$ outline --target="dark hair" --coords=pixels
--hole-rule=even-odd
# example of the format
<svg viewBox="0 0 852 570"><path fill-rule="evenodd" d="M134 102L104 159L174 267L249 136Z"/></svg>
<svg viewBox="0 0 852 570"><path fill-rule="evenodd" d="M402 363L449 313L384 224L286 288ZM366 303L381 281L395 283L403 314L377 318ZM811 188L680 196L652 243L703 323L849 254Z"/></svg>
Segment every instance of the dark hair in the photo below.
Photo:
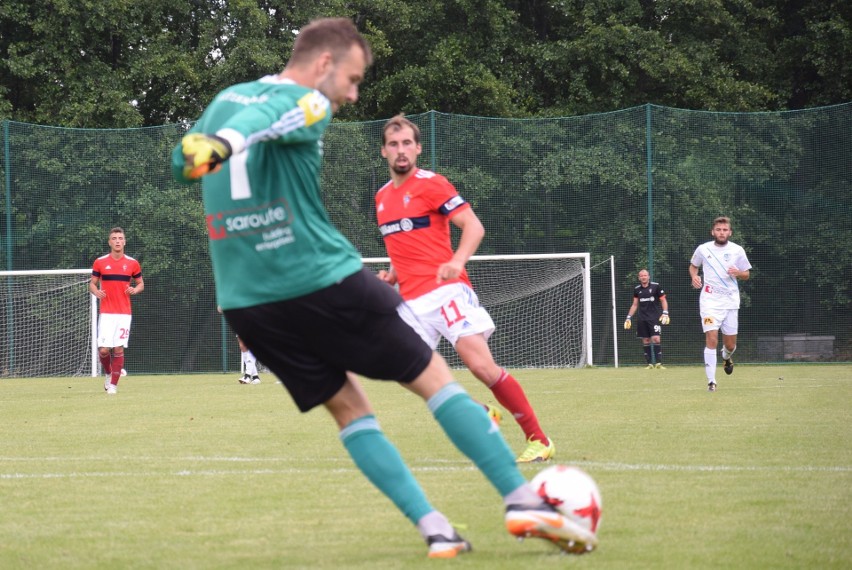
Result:
<svg viewBox="0 0 852 570"><path fill-rule="evenodd" d="M115 227L114 227L110 230L109 235L111 235L114 233L120 233L124 234L125 233L123 229L123 228L117 226Z"/></svg>
<svg viewBox="0 0 852 570"><path fill-rule="evenodd" d="M321 18L311 22L300 30L295 41L289 61L299 64L307 61L324 51L330 51L334 60L338 60L348 52L354 44L359 46L363 51L367 65L372 64L372 54L369 44L364 37L360 34L352 21L346 18Z"/></svg>
<svg viewBox="0 0 852 570"><path fill-rule="evenodd" d="M389 132L395 132L403 128L408 127L412 129L415 143L420 144L420 131L417 125L405 118L404 114L400 114L393 117L387 121L383 128L382 137L382 144L386 144L386 134Z"/></svg>

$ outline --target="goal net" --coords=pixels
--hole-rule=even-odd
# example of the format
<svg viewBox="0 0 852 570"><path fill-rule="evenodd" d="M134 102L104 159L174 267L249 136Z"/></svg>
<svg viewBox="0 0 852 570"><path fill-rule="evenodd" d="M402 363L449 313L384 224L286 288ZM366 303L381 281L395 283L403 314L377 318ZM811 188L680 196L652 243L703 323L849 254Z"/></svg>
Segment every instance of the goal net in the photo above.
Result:
<svg viewBox="0 0 852 570"><path fill-rule="evenodd" d="M588 253L574 254L504 255L473 256L465 267L482 306L486 308L494 321L497 329L488 341L497 364L508 368L552 368L581 367L592 364L591 333L591 303ZM449 343L443 338L437 349L447 360L451 367L460 368L464 366ZM389 258L365 258L364 264L374 271L388 268Z"/></svg>
<svg viewBox="0 0 852 570"><path fill-rule="evenodd" d="M94 376L97 370L96 350L92 348L96 339L97 313L96 299L88 291L91 269L77 270L27 271L0 271L0 377Z"/></svg>

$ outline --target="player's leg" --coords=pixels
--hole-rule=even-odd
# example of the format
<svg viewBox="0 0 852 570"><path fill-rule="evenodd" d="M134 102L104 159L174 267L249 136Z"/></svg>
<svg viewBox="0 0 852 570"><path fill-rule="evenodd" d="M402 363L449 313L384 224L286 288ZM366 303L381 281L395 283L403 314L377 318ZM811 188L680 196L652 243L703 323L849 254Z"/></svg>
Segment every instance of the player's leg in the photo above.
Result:
<svg viewBox="0 0 852 570"><path fill-rule="evenodd" d="M651 370L654 366L650 336L651 337L651 332L648 321L638 318L637 317L635 325L636 334L642 343L644 356L646 361L646 368Z"/></svg>
<svg viewBox="0 0 852 570"><path fill-rule="evenodd" d="M508 531L516 537L534 537L547 539L568 552L584 551L594 547L585 535L572 526L571 522L542 500L529 485L519 470L504 439L480 405L473 401L460 385L452 381L451 374L443 358L435 352L427 370L405 386L425 399L435 418L459 450L473 461L502 497L506 508L505 523Z"/></svg>
<svg viewBox="0 0 852 570"><path fill-rule="evenodd" d="M280 380L303 413L321 404L329 411L340 429L339 438L359 470L413 522L428 544L430 557L452 557L471 548L469 543L457 535L445 517L432 506L400 455L381 429L363 390L354 375L344 371L351 368L369 376L413 380L428 365L433 353L395 311L400 297L370 273L358 278L357 274L336 285L299 299L224 312L229 323L257 356Z"/></svg>
<svg viewBox="0 0 852 570"><path fill-rule="evenodd" d="M475 377L489 388L497 400L512 416L524 432L528 447L516 459L521 462L548 461L555 453L555 446L543 431L531 404L519 382L508 372L496 364L484 335L484 333L459 336L455 343L455 349L464 363Z"/></svg>
<svg viewBox="0 0 852 570"><path fill-rule="evenodd" d="M125 350L129 343L129 339L132 319L131 315L123 314L113 315L116 324L114 332L111 365L111 385L117 386L124 370L125 360Z"/></svg>
<svg viewBox="0 0 852 570"><path fill-rule="evenodd" d="M708 389L715 392L716 386L716 376L718 337L719 333L717 320L709 315L702 315L702 324L705 335L705 345L703 357L705 365L705 374L707 379Z"/></svg>
<svg viewBox="0 0 852 570"><path fill-rule="evenodd" d="M660 334L654 334L650 339L650 345L653 353L653 357L655 362L655 368L660 369L664 369L662 357L661 338Z"/></svg>
<svg viewBox="0 0 852 570"><path fill-rule="evenodd" d="M239 335L235 335L237 340L240 353L240 375L237 380L241 384L250 384L251 378L246 368L246 353L248 349L243 340Z"/></svg>
<svg viewBox="0 0 852 570"><path fill-rule="evenodd" d="M260 380L257 368L257 361L253 353L247 349L242 355L245 373L248 378L249 383L254 384L259 384Z"/></svg>
<svg viewBox="0 0 852 570"><path fill-rule="evenodd" d="M324 404L337 423L340 430L339 437L356 466L417 528L430 546L430 557L450 557L470 549L470 545L458 536L446 517L431 505L422 489L396 449L382 431L360 384L353 375L348 375L347 380L339 391Z"/></svg>
<svg viewBox="0 0 852 570"><path fill-rule="evenodd" d="M721 325L720 331L722 335L723 344L721 354L724 364L723 369L728 376L733 373L734 367L732 356L736 349L737 345L738 321L738 310L728 310L724 320Z"/></svg>

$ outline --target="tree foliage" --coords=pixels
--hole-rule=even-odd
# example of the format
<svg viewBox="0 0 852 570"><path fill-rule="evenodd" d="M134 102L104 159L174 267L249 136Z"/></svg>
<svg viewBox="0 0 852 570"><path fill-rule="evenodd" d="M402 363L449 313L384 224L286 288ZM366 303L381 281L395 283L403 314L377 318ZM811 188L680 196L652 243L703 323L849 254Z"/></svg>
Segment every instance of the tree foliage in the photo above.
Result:
<svg viewBox="0 0 852 570"><path fill-rule="evenodd" d="M342 118L363 120L436 110L441 112L497 117L566 116L614 110L649 103L694 109L737 111L775 110L832 104L852 100L852 5L847 1L803 2L796 0L613 0L564 2L479 0L329 0L299 4L280 0L73 0L5 0L0 7L0 119L64 126L105 128L147 126L194 120L216 92L227 85L281 70L292 46L295 31L317 15L351 16L370 40L376 56L357 106L342 111Z"/></svg>

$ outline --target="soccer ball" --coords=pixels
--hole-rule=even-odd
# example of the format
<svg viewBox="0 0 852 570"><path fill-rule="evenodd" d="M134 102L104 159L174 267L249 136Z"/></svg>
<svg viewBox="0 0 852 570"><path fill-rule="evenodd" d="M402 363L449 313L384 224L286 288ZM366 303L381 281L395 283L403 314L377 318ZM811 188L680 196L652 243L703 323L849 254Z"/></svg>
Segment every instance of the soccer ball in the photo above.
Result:
<svg viewBox="0 0 852 570"><path fill-rule="evenodd" d="M593 549L597 544L597 531L601 522L602 502L600 491L592 477L578 467L561 465L553 465L539 472L531 481L532 488L549 504L555 507L569 522L573 526L575 531L586 539L586 545Z"/></svg>

